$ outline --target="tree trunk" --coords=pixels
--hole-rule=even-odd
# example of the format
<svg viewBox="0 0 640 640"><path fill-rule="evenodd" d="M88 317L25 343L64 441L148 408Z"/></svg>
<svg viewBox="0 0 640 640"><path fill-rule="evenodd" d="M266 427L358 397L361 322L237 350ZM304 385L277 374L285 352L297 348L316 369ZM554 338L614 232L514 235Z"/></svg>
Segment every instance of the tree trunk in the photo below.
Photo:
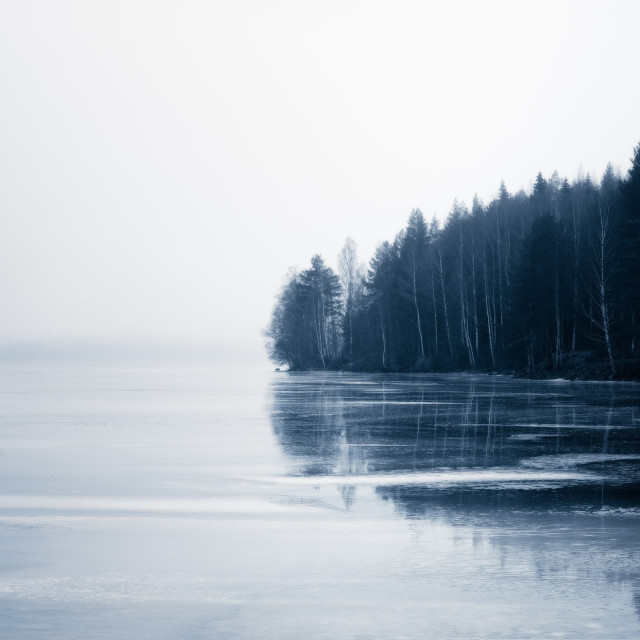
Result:
<svg viewBox="0 0 640 640"><path fill-rule="evenodd" d="M438 318L436 298L435 291L435 286L433 269L431 269L431 284L432 302L434 314L434 328L435 348L434 352L437 357L438 354Z"/></svg>
<svg viewBox="0 0 640 640"><path fill-rule="evenodd" d="M483 266L483 268L485 295L485 303L487 318L488 332L488 336L490 352L491 357L494 369L496 365L494 347L494 337L493 332L495 331L494 322L492 319L491 308L489 297L489 291L487 273L486 260Z"/></svg>
<svg viewBox="0 0 640 640"><path fill-rule="evenodd" d="M379 301L380 322L381 326L382 338L382 361L383 369L386 369L386 342L384 328L383 316L382 305Z"/></svg>
<svg viewBox="0 0 640 640"><path fill-rule="evenodd" d="M415 260L414 260L412 273L412 277L413 299L416 312L418 329L420 342L421 356L424 360L424 346L422 330L421 325L421 321L417 297L416 267Z"/></svg>
<svg viewBox="0 0 640 640"><path fill-rule="evenodd" d="M451 339L449 319L447 307L446 290L444 280L444 274L442 260L442 255L440 245L437 246L438 256L439 276L443 300L443 308L445 319L445 324L447 339L451 360L453 360L453 352Z"/></svg>

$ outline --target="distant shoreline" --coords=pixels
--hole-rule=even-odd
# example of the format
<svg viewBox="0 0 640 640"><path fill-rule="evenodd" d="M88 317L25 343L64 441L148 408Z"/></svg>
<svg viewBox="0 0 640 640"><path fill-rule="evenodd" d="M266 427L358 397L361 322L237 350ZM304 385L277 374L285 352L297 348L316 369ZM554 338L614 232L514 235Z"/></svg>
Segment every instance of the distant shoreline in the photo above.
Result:
<svg viewBox="0 0 640 640"><path fill-rule="evenodd" d="M471 369L467 368L435 368L431 369L415 367L395 367L384 369L376 369L356 366L317 368L288 368L281 371L301 372L308 371L326 371L364 373L414 373L453 374L457 373L510 376L516 379L543 380L561 379L566 381L631 382L640 382L640 359L616 362L617 373L615 377L611 377L608 363L591 352L578 352L568 355L555 368L545 362L538 363L532 368Z"/></svg>

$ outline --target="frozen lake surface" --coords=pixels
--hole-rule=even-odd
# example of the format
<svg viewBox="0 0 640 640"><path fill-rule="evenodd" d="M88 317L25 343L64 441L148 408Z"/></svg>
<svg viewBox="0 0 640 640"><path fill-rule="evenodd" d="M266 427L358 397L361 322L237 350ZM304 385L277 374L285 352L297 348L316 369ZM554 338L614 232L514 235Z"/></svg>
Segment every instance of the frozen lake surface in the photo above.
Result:
<svg viewBox="0 0 640 640"><path fill-rule="evenodd" d="M49 639L122 638L280 638L640 638L640 387L634 384L512 380L507 378L464 375L372 375L269 372L263 369L227 369L199 366L116 366L2 365L0 379L0 637Z"/></svg>

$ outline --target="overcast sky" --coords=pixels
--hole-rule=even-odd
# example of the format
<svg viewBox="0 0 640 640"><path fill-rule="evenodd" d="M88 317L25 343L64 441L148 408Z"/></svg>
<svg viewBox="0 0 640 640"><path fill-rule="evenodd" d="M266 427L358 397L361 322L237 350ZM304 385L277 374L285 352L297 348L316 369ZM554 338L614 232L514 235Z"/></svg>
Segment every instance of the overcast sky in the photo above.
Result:
<svg viewBox="0 0 640 640"><path fill-rule="evenodd" d="M444 219L455 196L469 204L475 193L488 202L504 179L510 192L529 187L539 170L547 177L555 170L573 180L580 168L599 177L609 160L624 174L640 134L640 2L624 2L261 2L1 1L0 10L0 344L35 341L198 341L240 346L261 357L261 332L288 266L305 267L313 253L321 253L333 266L346 236L356 239L363 262L369 259L376 245L401 229L413 207Z"/></svg>

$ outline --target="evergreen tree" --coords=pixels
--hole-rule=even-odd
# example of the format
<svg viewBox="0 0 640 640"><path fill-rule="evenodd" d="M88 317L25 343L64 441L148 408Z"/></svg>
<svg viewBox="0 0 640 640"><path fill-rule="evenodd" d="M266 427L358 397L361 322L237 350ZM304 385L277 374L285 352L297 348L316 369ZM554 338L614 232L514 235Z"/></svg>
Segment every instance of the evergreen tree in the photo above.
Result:
<svg viewBox="0 0 640 640"><path fill-rule="evenodd" d="M623 320L623 328L622 341L624 352L632 357L637 358L639 354L640 320L640 143L635 147L630 170L620 189L621 200L620 215L616 225L616 233L619 249L619 281Z"/></svg>
<svg viewBox="0 0 640 640"><path fill-rule="evenodd" d="M365 277L358 264L355 243L349 238L339 256L340 278L316 254L309 269L289 277L277 299L266 335L270 357L293 368L348 368L392 370L539 368L541 364L557 370L581 350L592 350L614 377L640 367L638 339L640 328L640 144L636 147L628 176L623 181L609 165L599 184L588 176L580 176L571 184L554 172L547 181L539 172L529 195L522 190L510 195L502 181L496 198L485 206L475 197L471 211L456 201L443 227L435 219L428 227L419 209L412 210L405 228L390 242L379 244Z"/></svg>
<svg viewBox="0 0 640 640"><path fill-rule="evenodd" d="M401 269L400 273L401 291L412 306L412 315L419 341L419 359L420 367L425 357L425 340L423 326L425 312L423 299L427 289L421 285L426 280L426 270L427 264L426 259L428 242L427 227L422 212L418 209L414 209L410 215L405 232L400 242L400 251Z"/></svg>

